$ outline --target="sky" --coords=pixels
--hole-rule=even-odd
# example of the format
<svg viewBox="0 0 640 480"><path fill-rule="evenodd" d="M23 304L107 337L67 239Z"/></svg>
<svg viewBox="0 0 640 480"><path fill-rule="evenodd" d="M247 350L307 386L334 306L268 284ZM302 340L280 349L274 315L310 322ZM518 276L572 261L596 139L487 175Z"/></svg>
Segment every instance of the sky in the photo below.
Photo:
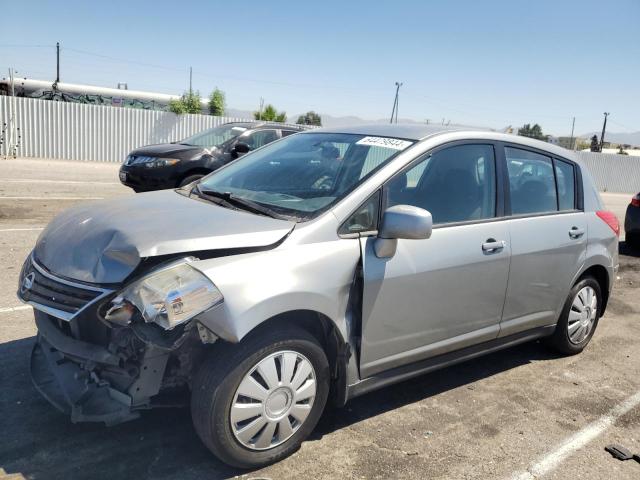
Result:
<svg viewBox="0 0 640 480"><path fill-rule="evenodd" d="M226 93L228 107L256 111L261 98L292 115L312 110L334 116L354 115L368 120L390 117L396 82L401 82L398 117L438 123L445 122L498 128L539 122L546 134L569 135L574 116L576 135L602 129L603 112L610 112L608 132L640 132L640 0L549 0L527 1L513 0L331 1L163 1L68 1L0 0L0 76L5 76L9 67L17 69L19 77L55 80L55 42L61 43L61 81L113 87L125 81L130 89L179 94L188 89L190 65L193 69L193 88L207 96L217 86Z"/></svg>

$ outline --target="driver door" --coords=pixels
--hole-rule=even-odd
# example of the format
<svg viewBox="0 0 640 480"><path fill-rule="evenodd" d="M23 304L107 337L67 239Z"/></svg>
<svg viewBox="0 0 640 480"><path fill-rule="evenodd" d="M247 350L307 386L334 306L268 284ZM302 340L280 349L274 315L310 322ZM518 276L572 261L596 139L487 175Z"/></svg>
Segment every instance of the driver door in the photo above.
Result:
<svg viewBox="0 0 640 480"><path fill-rule="evenodd" d="M374 249L375 237L361 237L364 279L360 368L362 378L396 367L493 339L497 337L506 293L510 258L510 239L506 221L497 221L504 209L495 193L502 190L493 145L464 143L436 150L389 181L385 187L385 208L399 204L412 205L429 210L433 214L434 229L430 240L398 240L396 253L390 258L377 258Z"/></svg>

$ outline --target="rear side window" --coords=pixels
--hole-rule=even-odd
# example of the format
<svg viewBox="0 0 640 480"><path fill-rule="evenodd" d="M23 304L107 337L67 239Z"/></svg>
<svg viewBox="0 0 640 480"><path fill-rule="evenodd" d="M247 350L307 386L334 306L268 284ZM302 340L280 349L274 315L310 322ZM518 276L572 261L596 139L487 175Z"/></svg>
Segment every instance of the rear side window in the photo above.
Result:
<svg viewBox="0 0 640 480"><path fill-rule="evenodd" d="M469 144L445 148L434 153L408 170L397 175L387 185L387 206L403 204L413 205L427 210L432 214L434 224L439 224L480 220L494 217L496 205L496 183L494 151L492 145L473 145Z"/></svg>
<svg viewBox="0 0 640 480"><path fill-rule="evenodd" d="M563 161L554 159L555 166L559 204L559 209L562 211L575 209L575 174L573 165Z"/></svg>
<svg viewBox="0 0 640 480"><path fill-rule="evenodd" d="M248 135L240 137L240 141L248 144L251 150L261 147L278 139L277 130L259 130L249 133Z"/></svg>
<svg viewBox="0 0 640 480"><path fill-rule="evenodd" d="M506 147L505 152L509 177L511 200L511 210L514 215L552 212L558 209L553 163L550 157L517 148Z"/></svg>

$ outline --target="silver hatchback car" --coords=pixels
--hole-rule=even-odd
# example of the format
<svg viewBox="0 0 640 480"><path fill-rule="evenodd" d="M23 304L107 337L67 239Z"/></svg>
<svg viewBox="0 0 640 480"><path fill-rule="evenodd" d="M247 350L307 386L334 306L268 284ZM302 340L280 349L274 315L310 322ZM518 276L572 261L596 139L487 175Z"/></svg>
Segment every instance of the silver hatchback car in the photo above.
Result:
<svg viewBox="0 0 640 480"><path fill-rule="evenodd" d="M239 467L258 467L289 456L313 430L328 401L340 406L357 395L505 347L540 338L564 354L576 354L587 346L607 305L616 271L619 227L615 215L605 210L589 175L567 150L531 139L492 132L436 128L422 125L376 125L338 129L320 129L293 135L263 147L186 187L81 205L58 215L45 230L22 268L18 296L34 307L38 335L30 363L35 387L74 422L91 421L113 424L136 418L142 410L190 398L194 427L206 446L223 461Z"/></svg>

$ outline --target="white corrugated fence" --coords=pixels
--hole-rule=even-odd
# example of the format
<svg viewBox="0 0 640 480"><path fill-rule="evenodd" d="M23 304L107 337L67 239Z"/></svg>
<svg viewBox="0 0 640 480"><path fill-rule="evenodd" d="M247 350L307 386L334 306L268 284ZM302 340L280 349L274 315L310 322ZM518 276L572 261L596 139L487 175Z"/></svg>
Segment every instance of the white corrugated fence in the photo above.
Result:
<svg viewBox="0 0 640 480"><path fill-rule="evenodd" d="M590 171L599 190L607 192L632 193L636 193L640 191L640 157L636 156L614 154L587 152L581 151L576 153L579 159Z"/></svg>
<svg viewBox="0 0 640 480"><path fill-rule="evenodd" d="M17 156L60 159L119 162L134 148L155 143L164 143L179 140L203 130L223 123L242 119L204 115L178 115L168 112L90 105L24 98L0 96L0 122L6 131L0 154L8 154L11 117L15 118L15 131L19 137Z"/></svg>

